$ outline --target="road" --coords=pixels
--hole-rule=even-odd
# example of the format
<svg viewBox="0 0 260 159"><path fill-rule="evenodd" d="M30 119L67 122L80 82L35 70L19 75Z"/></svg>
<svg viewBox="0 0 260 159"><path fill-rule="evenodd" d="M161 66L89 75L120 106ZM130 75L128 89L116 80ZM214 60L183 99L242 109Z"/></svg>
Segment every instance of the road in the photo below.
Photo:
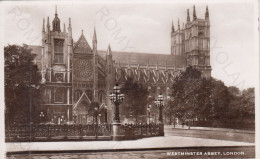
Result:
<svg viewBox="0 0 260 159"><path fill-rule="evenodd" d="M35 154L21 154L11 155L7 158L11 159L15 158L22 159L28 159L26 158L35 159L72 159L76 158L101 159L105 158L108 159L120 159L122 158L127 159L148 158L146 159L169 158L187 159L196 158L254 158L255 150L255 146L241 146L239 147L230 147L226 148L220 147L213 147L193 148L195 147L187 148L171 148L156 150L128 151L124 151L116 152L118 151L110 152L85 152L59 153L53 152L55 153ZM173 126L165 126L165 136L171 136L190 137L206 139L212 139L233 141L246 142L254 143L255 138L255 134L252 132L237 131L225 129L222 130L198 129L193 128L189 129L173 128ZM202 155L174 155L174 153L180 153L183 152L195 152L202 153ZM212 154L210 155L204 153L215 152L221 154L219 155ZM230 153L241 153L237 155L230 155Z"/></svg>
<svg viewBox="0 0 260 159"><path fill-rule="evenodd" d="M188 137L203 138L212 139L227 140L234 141L247 142L254 143L255 141L255 134L256 133L247 131L239 130L235 131L231 129L210 130L208 129L196 129L191 127L191 129L186 129L188 128L183 129L179 128L173 128L173 126L166 126L165 129L165 135L172 136L179 136Z"/></svg>

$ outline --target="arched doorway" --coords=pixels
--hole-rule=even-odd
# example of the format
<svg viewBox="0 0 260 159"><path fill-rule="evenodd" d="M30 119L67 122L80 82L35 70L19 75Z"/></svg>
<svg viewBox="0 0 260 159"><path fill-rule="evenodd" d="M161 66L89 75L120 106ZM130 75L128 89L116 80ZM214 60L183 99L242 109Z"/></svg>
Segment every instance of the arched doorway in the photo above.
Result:
<svg viewBox="0 0 260 159"><path fill-rule="evenodd" d="M91 123L90 119L89 110L91 102L87 95L85 94L87 93L83 93L80 97L76 103L73 108L73 119L74 117L73 121L77 124L87 124Z"/></svg>

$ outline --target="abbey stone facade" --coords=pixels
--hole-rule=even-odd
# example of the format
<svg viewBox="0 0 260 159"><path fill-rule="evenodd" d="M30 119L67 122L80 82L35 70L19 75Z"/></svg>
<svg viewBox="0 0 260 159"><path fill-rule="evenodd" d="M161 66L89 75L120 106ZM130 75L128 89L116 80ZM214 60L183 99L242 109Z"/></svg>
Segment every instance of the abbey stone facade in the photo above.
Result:
<svg viewBox="0 0 260 159"><path fill-rule="evenodd" d="M205 19L201 19L197 18L194 5L192 18L190 18L189 10L187 10L187 20L181 27L179 20L176 28L172 23L171 40L171 53L168 55L164 54L160 54L125 52L119 52L113 51L109 44L107 51L98 50L98 38L95 28L92 41L93 46L90 46L83 32L75 43L72 37L72 25L70 17L67 29L64 24L63 30L61 30L61 23L56 10L55 16L51 24L48 16L47 23L43 18L42 39L42 46L28 46L32 49L32 53L37 54L36 61L41 71L42 77L42 82L43 94L41 107L46 114L47 120L58 124L67 121L74 121L81 124L92 123L93 117L89 115L88 109L92 101L99 102L101 107L106 105L108 110L108 121L111 122L113 117L113 107L109 99L109 95L115 83L123 84L129 76L144 85L148 89L149 95L156 97L160 91L165 97L170 98L171 90L171 85L175 77L189 65L193 66L202 71L203 75L208 77L211 76L210 55L210 29L209 12L207 7L205 13Z"/></svg>

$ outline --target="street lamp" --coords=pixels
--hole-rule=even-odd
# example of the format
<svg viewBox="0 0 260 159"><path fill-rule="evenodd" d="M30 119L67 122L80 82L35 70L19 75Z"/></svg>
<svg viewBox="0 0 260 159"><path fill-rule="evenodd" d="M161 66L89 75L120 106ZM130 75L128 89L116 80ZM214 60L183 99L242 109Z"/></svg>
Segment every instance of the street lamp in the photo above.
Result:
<svg viewBox="0 0 260 159"><path fill-rule="evenodd" d="M98 107L96 107L94 108L95 112L95 124L98 124L98 117L97 119L98 113Z"/></svg>
<svg viewBox="0 0 260 159"><path fill-rule="evenodd" d="M106 105L104 106L105 112L105 124L107 124L108 123L107 118L107 106Z"/></svg>
<svg viewBox="0 0 260 159"><path fill-rule="evenodd" d="M74 123L76 124L77 120L77 113L75 111L73 114Z"/></svg>
<svg viewBox="0 0 260 159"><path fill-rule="evenodd" d="M161 92L158 96L157 101L156 99L155 104L159 109L159 123L163 123L162 112L162 111L164 104L164 100L163 102L164 99L162 94Z"/></svg>
<svg viewBox="0 0 260 159"><path fill-rule="evenodd" d="M64 115L61 115L61 124L64 124Z"/></svg>
<svg viewBox="0 0 260 159"><path fill-rule="evenodd" d="M99 118L99 122L101 125L101 116L103 115L99 114L98 113Z"/></svg>
<svg viewBox="0 0 260 159"><path fill-rule="evenodd" d="M124 96L124 94L121 94L120 88L118 84L117 82L113 89L113 93L109 94L111 95L109 96L112 103L113 104L115 105L115 115L113 124L112 128L113 126L113 140L116 141L120 140L120 134L119 136L120 129L121 123L120 125L119 110L119 104L123 102Z"/></svg>
<svg viewBox="0 0 260 159"><path fill-rule="evenodd" d="M148 105L147 109L148 113L148 118L149 116L148 120L150 125L150 113L151 105Z"/></svg>
<svg viewBox="0 0 260 159"><path fill-rule="evenodd" d="M40 116L39 114L40 118L40 122L42 123L44 116L43 112L40 112Z"/></svg>
<svg viewBox="0 0 260 159"><path fill-rule="evenodd" d="M121 94L120 88L117 82L113 89L113 93L111 95L110 93L110 98L111 102L115 105L115 115L114 122L116 123L120 123L119 110L119 105L123 102L124 96L124 94Z"/></svg>

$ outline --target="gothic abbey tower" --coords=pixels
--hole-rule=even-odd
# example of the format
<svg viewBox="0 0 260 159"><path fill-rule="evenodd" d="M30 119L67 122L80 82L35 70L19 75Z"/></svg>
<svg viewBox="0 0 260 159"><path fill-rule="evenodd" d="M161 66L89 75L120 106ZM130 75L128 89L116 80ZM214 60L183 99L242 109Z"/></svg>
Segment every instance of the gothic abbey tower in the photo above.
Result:
<svg viewBox="0 0 260 159"><path fill-rule="evenodd" d="M209 11L207 6L206 8L205 15L205 19L201 19L197 18L195 6L193 8L193 15L191 20L189 10L188 8L187 13L187 17L186 24L183 23L182 28L178 19L178 25L176 30L173 23L172 25L171 38L171 54L173 55L182 56L186 59L187 65L190 65L202 71L205 77L206 76L210 76L211 74L210 57L210 28Z"/></svg>
<svg viewBox="0 0 260 159"><path fill-rule="evenodd" d="M47 21L47 26L45 26L45 19L43 19L42 38L42 46L41 63L42 73L43 99L42 98L44 110L45 109L49 119L63 121L61 120L70 119L70 115L72 110L72 81L71 60L73 49L72 28L70 18L68 29L66 29L65 24L63 29L61 32L60 20L57 13L57 9L56 7L55 16L52 22L52 30L48 16Z"/></svg>

